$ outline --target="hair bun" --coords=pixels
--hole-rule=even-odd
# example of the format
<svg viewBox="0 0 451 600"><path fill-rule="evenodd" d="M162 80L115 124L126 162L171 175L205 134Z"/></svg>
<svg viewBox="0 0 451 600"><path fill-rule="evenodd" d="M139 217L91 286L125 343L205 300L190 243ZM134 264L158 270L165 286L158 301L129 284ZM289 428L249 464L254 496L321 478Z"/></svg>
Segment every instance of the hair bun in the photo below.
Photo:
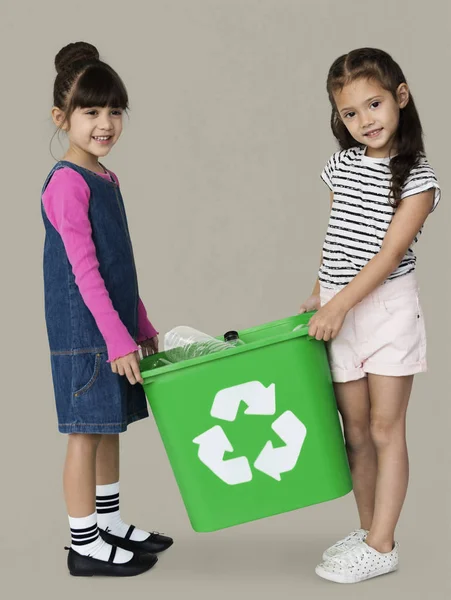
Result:
<svg viewBox="0 0 451 600"><path fill-rule="evenodd" d="M89 43L85 42L74 42L76 43L71 43L62 48L55 57L55 67L58 74L71 66L74 62L99 60L99 53L96 47Z"/></svg>

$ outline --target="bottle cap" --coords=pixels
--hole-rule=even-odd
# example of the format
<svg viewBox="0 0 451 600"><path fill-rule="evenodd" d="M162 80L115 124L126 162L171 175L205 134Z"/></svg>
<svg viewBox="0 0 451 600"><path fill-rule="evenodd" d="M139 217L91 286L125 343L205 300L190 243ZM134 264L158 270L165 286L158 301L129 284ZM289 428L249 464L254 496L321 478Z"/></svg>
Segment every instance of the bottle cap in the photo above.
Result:
<svg viewBox="0 0 451 600"><path fill-rule="evenodd" d="M230 341L235 340L239 338L239 336L237 331L232 330L225 333L224 336L225 341Z"/></svg>

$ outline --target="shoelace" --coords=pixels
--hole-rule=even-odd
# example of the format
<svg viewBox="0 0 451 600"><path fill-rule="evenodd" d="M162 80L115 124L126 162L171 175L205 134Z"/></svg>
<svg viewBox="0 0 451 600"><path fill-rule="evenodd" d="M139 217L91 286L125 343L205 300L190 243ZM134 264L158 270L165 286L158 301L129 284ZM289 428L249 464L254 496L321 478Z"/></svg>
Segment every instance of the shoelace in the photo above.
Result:
<svg viewBox="0 0 451 600"><path fill-rule="evenodd" d="M362 544L358 544L358 545L351 548L345 553L339 556L340 557L330 558L331 562L337 563L341 566L351 567L352 566L357 566L362 560L365 556L371 554L371 550Z"/></svg>
<svg viewBox="0 0 451 600"><path fill-rule="evenodd" d="M349 547L354 546L356 537L359 537L360 531L356 530L349 535L345 538L340 541L335 545L338 547Z"/></svg>

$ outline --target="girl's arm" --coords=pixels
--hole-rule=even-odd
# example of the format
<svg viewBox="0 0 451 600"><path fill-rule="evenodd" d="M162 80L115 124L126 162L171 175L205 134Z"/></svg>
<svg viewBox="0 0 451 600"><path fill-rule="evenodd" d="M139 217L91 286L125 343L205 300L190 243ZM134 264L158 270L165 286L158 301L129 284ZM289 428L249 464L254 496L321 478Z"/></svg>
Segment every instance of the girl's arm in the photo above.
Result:
<svg viewBox="0 0 451 600"><path fill-rule="evenodd" d="M320 308L320 284L319 277L316 278L315 284L310 297L302 304L299 310L299 314L316 310ZM334 196L334 192L330 190L330 211L332 208L333 200ZM320 267L323 259L323 254L321 250L320 261Z"/></svg>
<svg viewBox="0 0 451 600"><path fill-rule="evenodd" d="M148 318L146 310L141 298L139 298L138 309L138 343L146 340L151 339L158 335L158 331L154 327Z"/></svg>
<svg viewBox="0 0 451 600"><path fill-rule="evenodd" d="M319 278L318 276L312 293L312 294L316 294L319 295L320 293L320 283ZM331 212L333 204L334 196L334 192L330 190L330 212ZM323 253L321 250L320 261L320 266L322 265L323 257Z"/></svg>
<svg viewBox="0 0 451 600"><path fill-rule="evenodd" d="M61 237L79 289L84 302L92 314L107 346L109 362L136 351L138 347L120 318L113 305L100 272L88 214L90 193L88 185L80 174L69 168L63 168L55 172L43 195L43 205L48 218Z"/></svg>
<svg viewBox="0 0 451 600"><path fill-rule="evenodd" d="M367 264L346 287L337 294L337 304L341 304L344 310L348 311L386 280L389 275L397 268L423 225L433 206L434 198L434 190L431 190L412 196L402 201L396 212L388 229L380 250L378 254L370 260Z"/></svg>
<svg viewBox="0 0 451 600"><path fill-rule="evenodd" d="M148 320L147 311L140 297L138 300L138 337L137 342L139 343L148 339L151 339L158 335L158 331L153 327L152 323ZM116 174L109 170L108 171L113 178L119 187L120 185L119 180Z"/></svg>
<svg viewBox="0 0 451 600"><path fill-rule="evenodd" d="M340 330L347 312L385 281L390 274L396 269L421 228L434 205L434 189L423 192L409 197L402 201L397 210L388 229L379 253L369 261L363 269L331 300L312 317L309 324L309 334L319 339L329 340L334 338Z"/></svg>

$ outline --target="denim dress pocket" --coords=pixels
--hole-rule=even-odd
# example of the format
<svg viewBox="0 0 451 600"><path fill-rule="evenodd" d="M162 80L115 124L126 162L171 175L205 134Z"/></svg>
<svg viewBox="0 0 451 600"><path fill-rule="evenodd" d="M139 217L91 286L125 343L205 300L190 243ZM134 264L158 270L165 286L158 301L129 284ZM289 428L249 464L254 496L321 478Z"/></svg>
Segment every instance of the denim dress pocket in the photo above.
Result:
<svg viewBox="0 0 451 600"><path fill-rule="evenodd" d="M73 395L77 397L81 396L91 389L99 377L103 355L100 353L82 353L80 354L75 354L72 358L72 379Z"/></svg>

